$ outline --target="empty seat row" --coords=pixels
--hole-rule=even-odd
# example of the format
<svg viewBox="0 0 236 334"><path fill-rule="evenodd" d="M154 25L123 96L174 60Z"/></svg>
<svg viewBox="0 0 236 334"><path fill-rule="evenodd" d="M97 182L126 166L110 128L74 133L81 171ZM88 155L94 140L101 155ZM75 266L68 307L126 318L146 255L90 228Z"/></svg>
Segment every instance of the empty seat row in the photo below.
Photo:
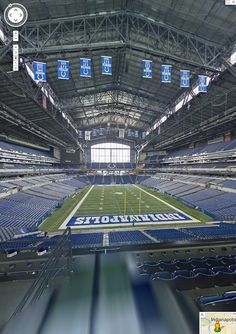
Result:
<svg viewBox="0 0 236 334"><path fill-rule="evenodd" d="M138 269L140 273L154 274L156 272L166 271L173 272L177 270L194 270L199 268L203 269L209 269L212 267L227 266L232 265L236 265L236 256L223 256L221 257L216 257L196 258L191 258L187 260L162 261L164 260L151 263L147 263L139 264Z"/></svg>
<svg viewBox="0 0 236 334"><path fill-rule="evenodd" d="M158 272L153 275L152 279L160 282L164 282L168 283L172 287L181 290L190 290L196 288L208 288L216 286L227 286L236 283L236 266L235 266L223 267L225 266L213 267L211 269L201 268L190 270L177 270L174 272Z"/></svg>

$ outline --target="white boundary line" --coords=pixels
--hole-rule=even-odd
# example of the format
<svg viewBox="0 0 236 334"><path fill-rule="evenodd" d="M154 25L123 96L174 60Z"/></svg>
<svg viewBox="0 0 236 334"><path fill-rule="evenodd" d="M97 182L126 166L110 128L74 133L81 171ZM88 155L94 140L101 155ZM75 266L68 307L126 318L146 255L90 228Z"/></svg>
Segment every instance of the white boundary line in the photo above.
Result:
<svg viewBox="0 0 236 334"><path fill-rule="evenodd" d="M96 229L97 232L101 231L107 228L113 228L111 229L122 227L127 230L127 227L139 228L140 229L148 227L158 228L158 225L169 225L175 223L179 225L180 224L191 223L194 221L190 220L186 220L184 221L170 221L164 222L160 221L154 222L137 222L133 224L134 223L119 223L109 224L93 225L78 225L70 226L70 227L73 231L73 229L80 230L87 229L86 233L90 231L88 230L92 230ZM171 227L173 228L177 228L181 226L174 226L176 227ZM171 228L170 226L167 228ZM109 232L113 232L113 229L112 231ZM60 229L62 229L61 226Z"/></svg>
<svg viewBox="0 0 236 334"><path fill-rule="evenodd" d="M179 209L165 201L148 192L149 191L146 191L140 187L134 184L132 185L137 188L150 196L161 202L179 212L180 212L191 219L191 222L198 222L200 221L196 219L189 215L183 211ZM186 220L185 222L187 222Z"/></svg>
<svg viewBox="0 0 236 334"><path fill-rule="evenodd" d="M70 220L74 215L82 204L87 197L94 187L94 185L93 185L84 196L76 206L67 217L64 222L63 222L59 228L59 230L66 229L67 225Z"/></svg>

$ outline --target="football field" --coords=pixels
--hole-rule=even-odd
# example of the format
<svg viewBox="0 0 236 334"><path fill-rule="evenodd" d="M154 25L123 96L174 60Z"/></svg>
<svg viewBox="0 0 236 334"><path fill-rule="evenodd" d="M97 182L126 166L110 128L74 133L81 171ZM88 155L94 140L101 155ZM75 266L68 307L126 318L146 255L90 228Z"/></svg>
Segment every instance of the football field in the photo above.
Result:
<svg viewBox="0 0 236 334"><path fill-rule="evenodd" d="M196 210L189 208L178 201L168 196L142 186L133 184L135 185L97 185L89 186L82 190L71 198L67 199L61 208L59 209L42 224L40 228L45 231L50 231L63 230L69 226L73 229L88 229L132 227L136 227L140 228L148 226L176 226L186 224L200 224L211 220L211 218Z"/></svg>
<svg viewBox="0 0 236 334"><path fill-rule="evenodd" d="M171 210L168 204L160 201L156 198L149 195L149 193L143 191L143 189L139 188L134 185L110 185L108 186L94 186L92 190L86 199L81 205L78 209L76 213L77 216L86 216L117 214L126 214L133 215L145 213L167 212Z"/></svg>

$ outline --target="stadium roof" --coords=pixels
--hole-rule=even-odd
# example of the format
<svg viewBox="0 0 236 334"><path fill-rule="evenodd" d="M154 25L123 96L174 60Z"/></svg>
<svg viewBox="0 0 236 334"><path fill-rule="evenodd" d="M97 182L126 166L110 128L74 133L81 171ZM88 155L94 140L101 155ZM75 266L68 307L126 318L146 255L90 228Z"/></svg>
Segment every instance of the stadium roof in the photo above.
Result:
<svg viewBox="0 0 236 334"><path fill-rule="evenodd" d="M231 108L235 103L235 70L228 60L233 51L236 39L235 32L236 7L224 5L224 1L204 0L157 0L153 1L95 0L80 1L72 0L47 1L33 0L21 0L29 13L29 20L20 30L21 72L12 72L11 31L2 18L0 33L1 42L0 47L0 117L4 128L19 126L56 145L78 145L76 130L111 125L150 131L147 143L163 148L178 145L197 136L203 137L196 130L211 134L210 129L203 130L204 122L215 124L214 118ZM205 74L212 78L208 94L195 96L193 87L187 90L179 86L179 69L189 69L191 73L191 82L196 82L198 74ZM35 85L30 75L33 60L46 61L48 84ZM57 80L57 59L71 60L71 80ZM79 57L92 58L92 78L82 78L79 75ZM100 75L100 55L113 56L113 76ZM153 79L142 79L141 59L149 59L153 61ZM161 64L169 64L173 66L172 84L161 83ZM226 116L219 124L218 131L226 130L232 127L233 123ZM48 95L47 107L42 102L42 91ZM2 14L9 1L3 0L0 7ZM185 103L176 111L176 105L184 99ZM160 127L158 122L166 115L165 121ZM235 118L230 112L231 120ZM190 102L189 95L193 96Z"/></svg>

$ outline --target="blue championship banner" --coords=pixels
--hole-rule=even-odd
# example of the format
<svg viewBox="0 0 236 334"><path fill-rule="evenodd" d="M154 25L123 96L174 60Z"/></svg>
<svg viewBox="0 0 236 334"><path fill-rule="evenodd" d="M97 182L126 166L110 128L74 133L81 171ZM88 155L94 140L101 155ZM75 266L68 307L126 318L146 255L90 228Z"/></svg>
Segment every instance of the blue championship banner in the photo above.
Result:
<svg viewBox="0 0 236 334"><path fill-rule="evenodd" d="M36 81L41 82L45 82L47 81L46 72L46 63L34 61L33 63L34 79Z"/></svg>
<svg viewBox="0 0 236 334"><path fill-rule="evenodd" d="M133 135L133 131L130 129L127 130L127 135L128 137L132 137Z"/></svg>
<svg viewBox="0 0 236 334"><path fill-rule="evenodd" d="M207 93L207 77L208 76L200 75L198 77L198 89L199 93Z"/></svg>
<svg viewBox="0 0 236 334"><path fill-rule="evenodd" d="M104 136L108 133L106 133L106 129L104 128L99 128L98 131L99 136Z"/></svg>
<svg viewBox="0 0 236 334"><path fill-rule="evenodd" d="M58 67L58 79L69 80L69 69L70 65L69 61L59 60L57 61Z"/></svg>
<svg viewBox="0 0 236 334"><path fill-rule="evenodd" d="M101 56L102 72L102 74L107 75L112 75L112 57L110 56Z"/></svg>
<svg viewBox="0 0 236 334"><path fill-rule="evenodd" d="M142 60L143 68L143 73L142 77L145 78L152 78L152 61L150 60Z"/></svg>
<svg viewBox="0 0 236 334"><path fill-rule="evenodd" d="M190 87L190 71L188 70L180 70L180 87L187 88L185 87Z"/></svg>
<svg viewBox="0 0 236 334"><path fill-rule="evenodd" d="M91 77L91 59L85 58L80 58L80 76L83 77Z"/></svg>
<svg viewBox="0 0 236 334"><path fill-rule="evenodd" d="M147 225L158 223L169 223L173 222L177 223L186 222L192 222L193 218L181 212L165 212L163 213L156 213L133 215L113 215L91 216L84 216L72 217L68 223L67 223L66 227L70 227L75 228L77 227L82 228L88 228L88 226L91 228L95 228L107 226L120 226L124 225L133 226L138 224L142 224Z"/></svg>
<svg viewBox="0 0 236 334"><path fill-rule="evenodd" d="M166 83L171 83L171 77L172 65L163 65L161 66L162 70L162 73L161 82Z"/></svg>
<svg viewBox="0 0 236 334"><path fill-rule="evenodd" d="M97 135L97 129L92 129L92 137L96 137Z"/></svg>

